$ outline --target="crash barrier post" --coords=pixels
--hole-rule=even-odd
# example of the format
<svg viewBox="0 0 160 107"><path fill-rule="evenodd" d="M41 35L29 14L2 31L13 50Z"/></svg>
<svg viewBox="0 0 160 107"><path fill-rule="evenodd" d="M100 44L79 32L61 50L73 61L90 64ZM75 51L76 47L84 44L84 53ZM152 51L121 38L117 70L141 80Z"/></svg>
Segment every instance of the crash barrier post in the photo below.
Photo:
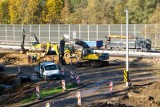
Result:
<svg viewBox="0 0 160 107"><path fill-rule="evenodd" d="M62 91L63 93L66 89L65 82L65 80L62 80Z"/></svg>
<svg viewBox="0 0 160 107"><path fill-rule="evenodd" d="M77 100L78 107L79 106L83 105L81 103L81 98L79 90L76 94Z"/></svg>
<svg viewBox="0 0 160 107"><path fill-rule="evenodd" d="M129 72L125 70L124 71L124 82L126 82L126 86L128 87L130 83L129 82Z"/></svg>
<svg viewBox="0 0 160 107"><path fill-rule="evenodd" d="M154 59L156 62L157 64L157 61L160 61L160 58L154 58Z"/></svg>
<svg viewBox="0 0 160 107"><path fill-rule="evenodd" d="M38 84L36 87L36 91L37 99L40 99L40 88Z"/></svg>
<svg viewBox="0 0 160 107"><path fill-rule="evenodd" d="M70 71L70 78L73 79L74 79L74 75L72 71Z"/></svg>
<svg viewBox="0 0 160 107"><path fill-rule="evenodd" d="M62 75L62 76L66 75L64 74L64 70L63 67L61 71Z"/></svg>
<svg viewBox="0 0 160 107"><path fill-rule="evenodd" d="M18 73L22 72L21 71L21 67L22 66L18 65Z"/></svg>
<svg viewBox="0 0 160 107"><path fill-rule="evenodd" d="M80 80L79 76L76 76L77 85L78 84L80 84Z"/></svg>
<svg viewBox="0 0 160 107"><path fill-rule="evenodd" d="M46 107L50 107L50 103L46 103Z"/></svg>
<svg viewBox="0 0 160 107"><path fill-rule="evenodd" d="M112 92L113 88L113 82L111 80L109 86L109 91Z"/></svg>

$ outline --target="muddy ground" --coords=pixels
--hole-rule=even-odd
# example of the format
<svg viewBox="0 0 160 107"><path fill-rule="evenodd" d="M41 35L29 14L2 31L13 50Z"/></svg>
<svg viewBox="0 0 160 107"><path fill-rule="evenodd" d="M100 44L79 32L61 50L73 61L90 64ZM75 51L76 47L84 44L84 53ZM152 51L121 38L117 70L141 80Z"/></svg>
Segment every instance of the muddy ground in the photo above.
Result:
<svg viewBox="0 0 160 107"><path fill-rule="evenodd" d="M148 72L146 71L152 72L152 76L157 78L157 81L150 79L141 82L134 80L133 79L134 83L127 93L120 97L115 102L111 100L109 101L105 100L90 102L85 105L82 106L87 107L124 107L128 106L143 107L156 107L160 106L160 84L159 80L160 72L160 66L157 66L160 64L160 60L156 62L154 59L148 58L130 58L130 65L132 69L135 69L140 71L142 70ZM37 63L28 64L27 57L27 55L23 54L21 54L17 51L7 50L2 50L1 48L0 57L0 62L1 66L5 66L5 71L1 71L0 74L1 72L0 84L2 84L8 86L8 87L12 85L13 86L12 88L8 88L4 90L2 87L0 90L0 97L9 94L13 94L17 92L18 91L23 91L34 88L37 83L41 84L45 84L45 82L43 81L39 81L32 83L28 83L21 85L17 78L23 75L31 75L36 76L36 75L33 69L34 67ZM0 103L4 105L11 105L20 101L20 99L27 97L29 95L25 94L22 93L17 96L9 99L10 100L1 100ZM115 62L120 63L120 64L124 69L125 67L125 58L121 57L112 57L111 55L110 60L111 62ZM21 65L21 68L22 72L18 74L18 65ZM139 77L140 79L144 79L144 77Z"/></svg>

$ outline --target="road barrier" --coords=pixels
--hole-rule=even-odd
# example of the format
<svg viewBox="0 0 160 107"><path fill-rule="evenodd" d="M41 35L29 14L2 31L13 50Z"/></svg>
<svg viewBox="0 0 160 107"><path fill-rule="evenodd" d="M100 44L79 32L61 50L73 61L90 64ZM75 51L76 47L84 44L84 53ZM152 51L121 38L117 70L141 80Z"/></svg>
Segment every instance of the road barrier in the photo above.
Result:
<svg viewBox="0 0 160 107"><path fill-rule="evenodd" d="M70 78L73 79L74 79L74 75L72 71L70 71Z"/></svg>
<svg viewBox="0 0 160 107"><path fill-rule="evenodd" d="M78 106L79 106L83 105L81 103L81 96L79 91L76 93L77 101Z"/></svg>
<svg viewBox="0 0 160 107"><path fill-rule="evenodd" d="M50 103L46 103L46 107L50 107Z"/></svg>
<svg viewBox="0 0 160 107"><path fill-rule="evenodd" d="M112 92L113 88L113 82L111 80L109 86L109 91Z"/></svg>
<svg viewBox="0 0 160 107"><path fill-rule="evenodd" d="M157 61L155 62L160 61L160 58L154 58L154 60Z"/></svg>
<svg viewBox="0 0 160 107"><path fill-rule="evenodd" d="M62 80L62 91L63 93L66 89L65 82L65 80Z"/></svg>
<svg viewBox="0 0 160 107"><path fill-rule="evenodd" d="M37 99L40 99L40 89L38 84L36 87L36 91Z"/></svg>
<svg viewBox="0 0 160 107"><path fill-rule="evenodd" d="M64 76L65 75L63 67L61 71L62 76Z"/></svg>
<svg viewBox="0 0 160 107"><path fill-rule="evenodd" d="M18 73L21 73L21 67L22 66L18 65Z"/></svg>
<svg viewBox="0 0 160 107"><path fill-rule="evenodd" d="M78 84L80 84L80 80L79 76L76 76L77 85Z"/></svg>

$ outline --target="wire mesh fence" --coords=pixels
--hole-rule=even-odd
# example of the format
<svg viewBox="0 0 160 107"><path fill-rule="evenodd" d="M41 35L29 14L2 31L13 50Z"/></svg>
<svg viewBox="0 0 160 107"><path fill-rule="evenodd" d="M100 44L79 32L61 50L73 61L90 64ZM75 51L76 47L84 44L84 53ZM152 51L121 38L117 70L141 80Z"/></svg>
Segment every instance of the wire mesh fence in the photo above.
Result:
<svg viewBox="0 0 160 107"><path fill-rule="evenodd" d="M117 24L109 25L111 24L101 25L92 25L72 24L47 24L41 25L37 24L25 25L17 25L13 24L13 25L2 24L1 26L0 24L0 44L9 44L20 45L20 44L22 40L22 33L24 28L25 30L25 31L34 33L37 37L39 39L40 43L49 42L47 41L54 43L59 43L60 40L64 34L70 35L71 37L76 36L76 38L81 39L85 41L92 41L103 40L104 44L105 42L105 36L112 35L126 35L126 25L124 24ZM159 47L160 45L160 39L159 41L160 33L160 29L159 24L129 24L129 36L131 36L134 38L138 37L141 38L146 38L151 39L152 43L152 46L157 47ZM25 45L32 41L32 40L31 36L27 35L25 39Z"/></svg>

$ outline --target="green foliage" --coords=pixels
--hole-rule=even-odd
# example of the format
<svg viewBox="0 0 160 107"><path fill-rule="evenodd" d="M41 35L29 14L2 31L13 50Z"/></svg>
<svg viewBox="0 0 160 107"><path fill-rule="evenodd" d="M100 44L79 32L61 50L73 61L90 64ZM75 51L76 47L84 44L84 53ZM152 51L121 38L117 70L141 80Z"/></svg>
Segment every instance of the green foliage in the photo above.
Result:
<svg viewBox="0 0 160 107"><path fill-rule="evenodd" d="M160 9L160 4L158 3L156 8L154 12L151 16L150 18L149 16L149 23L155 23L160 24L160 13L159 15Z"/></svg>
<svg viewBox="0 0 160 107"><path fill-rule="evenodd" d="M60 18L61 11L63 7L63 0L46 0L46 7L47 11L46 16L46 22L49 23L60 23L60 20L61 16Z"/></svg>
<svg viewBox="0 0 160 107"><path fill-rule="evenodd" d="M9 17L8 10L8 0L1 0L0 3L0 23L4 24L2 23L7 24L8 24Z"/></svg>
<svg viewBox="0 0 160 107"><path fill-rule="evenodd" d="M158 0L0 0L0 23L5 24L41 24L48 23L53 24L62 23L71 24L69 23L76 24L108 24L118 24L125 23L125 14L124 10L128 7L129 13L129 20L131 24L136 23L159 23L159 12L158 14L159 9L159 5L160 1Z"/></svg>
<svg viewBox="0 0 160 107"><path fill-rule="evenodd" d="M129 13L130 19L130 23L147 23L148 21L148 19L154 11L156 7L157 0L152 1L154 0L129 0L128 2L128 6L130 14Z"/></svg>

